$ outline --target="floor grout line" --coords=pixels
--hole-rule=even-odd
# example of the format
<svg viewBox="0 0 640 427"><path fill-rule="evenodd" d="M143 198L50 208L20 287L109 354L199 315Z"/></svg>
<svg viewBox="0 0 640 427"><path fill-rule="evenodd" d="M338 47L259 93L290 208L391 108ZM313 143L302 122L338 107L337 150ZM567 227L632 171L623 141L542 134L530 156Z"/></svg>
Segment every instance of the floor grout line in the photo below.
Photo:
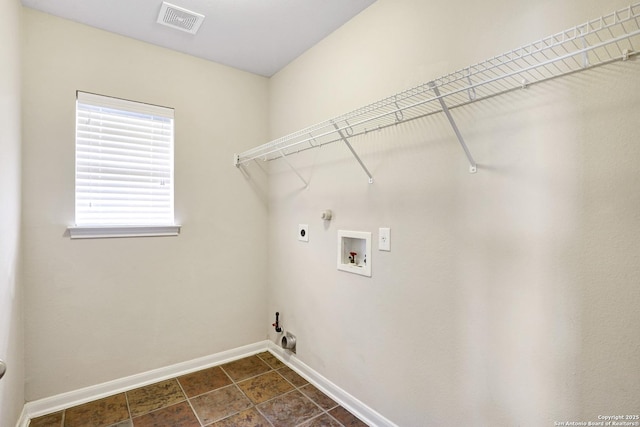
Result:
<svg viewBox="0 0 640 427"><path fill-rule="evenodd" d="M201 427L205 425L204 424L203 422L200 418L197 412L193 406L190 400L190 398L187 394L178 377L175 378L175 379L185 397L186 401Z"/></svg>
<svg viewBox="0 0 640 427"><path fill-rule="evenodd" d="M131 426L133 426L133 415L132 417L129 401L128 396L126 392L123 392L125 396L125 399L127 407L127 412L129 416L129 420L131 421Z"/></svg>
<svg viewBox="0 0 640 427"><path fill-rule="evenodd" d="M265 419L270 426L275 427L273 423L271 421L256 405L255 408L258 413Z"/></svg>

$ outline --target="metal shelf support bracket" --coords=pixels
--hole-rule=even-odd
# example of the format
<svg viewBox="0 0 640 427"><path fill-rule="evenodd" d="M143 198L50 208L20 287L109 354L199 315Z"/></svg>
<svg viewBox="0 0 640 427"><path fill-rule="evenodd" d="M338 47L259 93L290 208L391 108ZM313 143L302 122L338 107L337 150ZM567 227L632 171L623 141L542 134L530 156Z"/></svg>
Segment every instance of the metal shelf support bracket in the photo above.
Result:
<svg viewBox="0 0 640 427"><path fill-rule="evenodd" d="M305 185L304 187L307 188L309 184L308 183L302 176L291 164L286 157L286 155L281 151L283 150L279 150L281 157L285 162ZM240 157L238 154L234 154L234 165L238 168L240 168L242 164L240 162Z"/></svg>
<svg viewBox="0 0 640 427"><path fill-rule="evenodd" d="M289 167L298 177L305 185L304 187L307 188L309 184L308 183L302 176L291 164L286 157L286 155L280 150L281 157Z"/></svg>
<svg viewBox="0 0 640 427"><path fill-rule="evenodd" d="M449 110L437 86L434 82L430 82L429 85L434 92L437 97L442 109L454 131L458 140L461 145L470 164L469 171L471 173L477 173L477 165L470 152Z"/></svg>
<svg viewBox="0 0 640 427"><path fill-rule="evenodd" d="M582 55L583 65L582 63L583 68L587 68L591 65L590 64L588 53L588 43L584 36L584 35L581 29L581 40L583 49L583 53Z"/></svg>
<svg viewBox="0 0 640 427"><path fill-rule="evenodd" d="M371 184L373 183L373 179L372 175L347 139L342 131L338 125L334 122L332 123L339 135L342 140L347 146L353 155L369 178L368 182Z"/></svg>

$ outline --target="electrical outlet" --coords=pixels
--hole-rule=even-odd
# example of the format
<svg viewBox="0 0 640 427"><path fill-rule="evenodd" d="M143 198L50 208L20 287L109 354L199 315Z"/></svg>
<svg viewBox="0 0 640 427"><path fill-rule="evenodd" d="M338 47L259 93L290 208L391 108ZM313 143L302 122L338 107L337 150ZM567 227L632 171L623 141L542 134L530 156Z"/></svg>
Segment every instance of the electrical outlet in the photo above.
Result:
<svg viewBox="0 0 640 427"><path fill-rule="evenodd" d="M301 241L308 242L309 240L309 228L308 224L299 224L298 231L298 240Z"/></svg>

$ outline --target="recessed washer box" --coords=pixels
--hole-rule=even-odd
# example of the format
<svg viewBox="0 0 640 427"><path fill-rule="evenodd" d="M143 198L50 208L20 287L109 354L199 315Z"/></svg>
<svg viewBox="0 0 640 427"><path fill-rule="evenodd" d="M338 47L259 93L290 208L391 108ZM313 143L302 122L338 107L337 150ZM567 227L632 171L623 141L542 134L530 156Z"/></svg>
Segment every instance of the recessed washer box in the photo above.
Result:
<svg viewBox="0 0 640 427"><path fill-rule="evenodd" d="M344 271L369 277L371 277L371 232L338 230L337 265L338 270Z"/></svg>

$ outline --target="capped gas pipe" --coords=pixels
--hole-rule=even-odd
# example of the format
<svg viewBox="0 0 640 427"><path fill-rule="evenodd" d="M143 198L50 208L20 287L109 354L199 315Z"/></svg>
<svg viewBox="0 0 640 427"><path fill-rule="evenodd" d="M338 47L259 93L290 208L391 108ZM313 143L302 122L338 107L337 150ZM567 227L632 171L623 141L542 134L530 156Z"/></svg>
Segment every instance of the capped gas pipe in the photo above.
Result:
<svg viewBox="0 0 640 427"><path fill-rule="evenodd" d="M275 323L272 324L272 325L278 333L282 332L282 328L279 325L279 312L277 312L275 313L276 317Z"/></svg>

